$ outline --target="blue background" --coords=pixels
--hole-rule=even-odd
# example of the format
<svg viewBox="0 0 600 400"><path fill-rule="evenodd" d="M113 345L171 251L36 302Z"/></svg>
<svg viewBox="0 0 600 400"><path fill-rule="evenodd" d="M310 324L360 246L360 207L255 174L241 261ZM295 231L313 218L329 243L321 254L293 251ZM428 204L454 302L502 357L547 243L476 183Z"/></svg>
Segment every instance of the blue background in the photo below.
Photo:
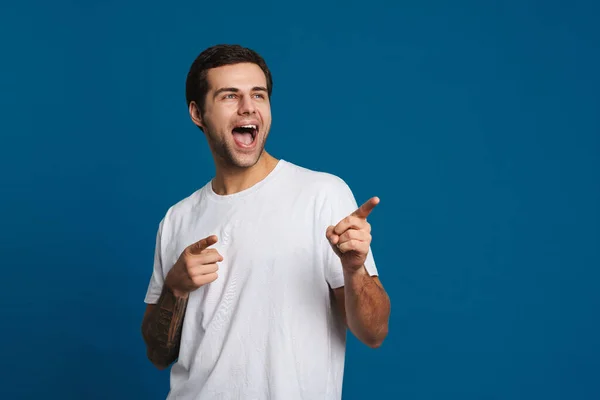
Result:
<svg viewBox="0 0 600 400"><path fill-rule="evenodd" d="M146 359L140 332L144 294L150 277L156 228L167 208L208 181L215 171L203 136L188 118L184 95L185 75L200 50L215 43L237 43L257 49L269 63L275 79L273 102L274 123L267 149L275 156L310 168L334 173L348 181L359 203L376 194L383 200L372 215L374 255L393 303L390 334L382 349L372 350L350 338L343 399L600 399L600 223L600 107L598 2L566 1L507 1L500 4L479 1L359 2L184 2L132 1L126 2L24 1L1 5L0 125L2 305L0 399L163 399L168 391L168 372L155 370Z"/></svg>

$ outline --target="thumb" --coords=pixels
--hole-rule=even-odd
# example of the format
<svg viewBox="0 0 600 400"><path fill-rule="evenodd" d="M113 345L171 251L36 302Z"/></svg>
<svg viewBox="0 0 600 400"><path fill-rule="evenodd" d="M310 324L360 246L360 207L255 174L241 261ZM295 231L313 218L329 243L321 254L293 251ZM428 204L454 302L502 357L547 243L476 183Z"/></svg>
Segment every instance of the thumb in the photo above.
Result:
<svg viewBox="0 0 600 400"><path fill-rule="evenodd" d="M217 243L218 239L216 235L211 235L194 243L188 247L188 251L192 254L199 254L204 250L210 246L216 243Z"/></svg>

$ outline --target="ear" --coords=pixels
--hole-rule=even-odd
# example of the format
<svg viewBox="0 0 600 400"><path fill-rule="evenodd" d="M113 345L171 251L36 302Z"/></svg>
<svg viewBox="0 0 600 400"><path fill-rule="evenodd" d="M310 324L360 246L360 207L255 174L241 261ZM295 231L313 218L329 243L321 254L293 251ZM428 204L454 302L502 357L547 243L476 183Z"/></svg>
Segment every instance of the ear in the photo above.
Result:
<svg viewBox="0 0 600 400"><path fill-rule="evenodd" d="M192 120L194 124L198 126L201 130L204 130L204 127L202 118L200 110L197 104L193 101L191 101L189 107L189 113Z"/></svg>

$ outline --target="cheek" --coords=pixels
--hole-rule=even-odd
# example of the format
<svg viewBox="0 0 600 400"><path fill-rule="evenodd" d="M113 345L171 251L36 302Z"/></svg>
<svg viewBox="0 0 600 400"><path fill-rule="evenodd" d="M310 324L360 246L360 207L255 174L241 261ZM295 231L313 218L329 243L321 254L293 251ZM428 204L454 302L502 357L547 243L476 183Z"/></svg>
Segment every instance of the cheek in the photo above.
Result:
<svg viewBox="0 0 600 400"><path fill-rule="evenodd" d="M204 123L214 132L220 134L224 132L228 129L231 124L231 114L226 112L223 110L211 110L211 112L206 114L204 119Z"/></svg>
<svg viewBox="0 0 600 400"><path fill-rule="evenodd" d="M270 106L267 105L260 107L260 110L261 118L263 122L266 127L269 127L271 123L271 111Z"/></svg>

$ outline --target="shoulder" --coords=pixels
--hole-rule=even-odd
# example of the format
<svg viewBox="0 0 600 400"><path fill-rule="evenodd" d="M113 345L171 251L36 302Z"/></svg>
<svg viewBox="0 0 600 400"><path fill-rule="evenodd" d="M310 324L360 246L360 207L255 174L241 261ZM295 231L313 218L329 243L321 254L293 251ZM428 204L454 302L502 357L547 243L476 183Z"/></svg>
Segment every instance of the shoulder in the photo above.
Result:
<svg viewBox="0 0 600 400"><path fill-rule="evenodd" d="M172 227L181 225L182 222L189 219L191 215L199 210L204 197L204 192L209 182L206 185L168 207L160 223L161 230L165 230L172 229Z"/></svg>
<svg viewBox="0 0 600 400"><path fill-rule="evenodd" d="M311 204L320 221L328 224L335 220L337 221L357 208L354 195L348 183L341 177L333 173L306 168L292 164L288 169L289 173L288 177L295 187L295 192L298 193L298 198L302 198L306 200L306 205Z"/></svg>
<svg viewBox="0 0 600 400"><path fill-rule="evenodd" d="M321 193L333 195L346 195L351 192L350 188L344 179L339 176L329 172L312 169L287 162L288 166L288 173L290 174L290 178L299 185L301 185L303 190L312 190Z"/></svg>

